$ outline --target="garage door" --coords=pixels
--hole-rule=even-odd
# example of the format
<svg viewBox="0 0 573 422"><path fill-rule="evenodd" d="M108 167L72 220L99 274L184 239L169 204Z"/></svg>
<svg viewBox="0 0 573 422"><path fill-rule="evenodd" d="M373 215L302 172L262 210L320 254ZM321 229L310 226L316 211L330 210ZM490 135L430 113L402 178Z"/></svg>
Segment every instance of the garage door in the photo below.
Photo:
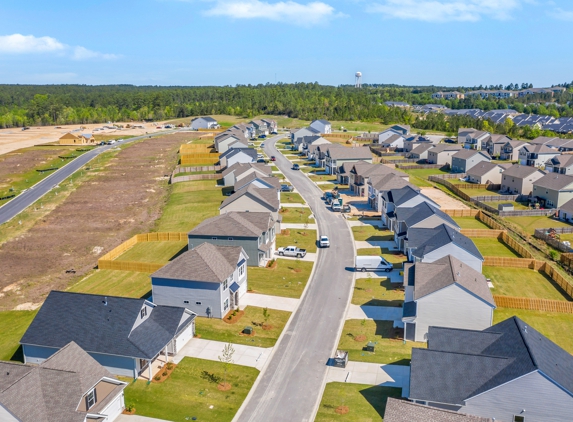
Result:
<svg viewBox="0 0 573 422"><path fill-rule="evenodd" d="M123 391L109 406L101 413L107 415L106 422L111 422L115 420L122 412L124 408L124 398Z"/></svg>
<svg viewBox="0 0 573 422"><path fill-rule="evenodd" d="M193 321L190 325L177 336L175 341L176 349L176 353L180 351L185 345L193 336L195 331L195 322Z"/></svg>

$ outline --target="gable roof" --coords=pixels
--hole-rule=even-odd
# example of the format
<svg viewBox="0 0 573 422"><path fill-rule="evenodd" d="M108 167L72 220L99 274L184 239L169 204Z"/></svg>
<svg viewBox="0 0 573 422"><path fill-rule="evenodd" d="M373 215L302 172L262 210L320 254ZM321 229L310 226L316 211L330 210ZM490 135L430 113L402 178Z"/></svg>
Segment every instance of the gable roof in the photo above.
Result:
<svg viewBox="0 0 573 422"><path fill-rule="evenodd" d="M254 181L258 180L266 184L268 188L274 188L279 190L281 186L280 180L273 176L268 177L266 176L262 176L256 172L252 172L243 178L239 180L237 180L234 187L235 191L241 189Z"/></svg>
<svg viewBox="0 0 573 422"><path fill-rule="evenodd" d="M556 149L550 148L545 145L527 145L521 150L525 150L530 153L543 154L558 154L560 153Z"/></svg>
<svg viewBox="0 0 573 422"><path fill-rule="evenodd" d="M534 371L538 370L573 396L573 356L558 346L520 319L514 316L482 331L478 331L437 327L429 327L428 336L428 349L412 349L410 398L444 403L461 404L465 400Z"/></svg>
<svg viewBox="0 0 573 422"><path fill-rule="evenodd" d="M421 154L429 150L434 147L434 145L430 143L421 143L412 149L410 153L413 154Z"/></svg>
<svg viewBox="0 0 573 422"><path fill-rule="evenodd" d="M220 155L220 159L224 158L228 159L231 158L236 155L240 154L244 154L248 156L254 161L257 157L257 153L256 149L252 148L231 148L226 151Z"/></svg>
<svg viewBox="0 0 573 422"><path fill-rule="evenodd" d="M219 236L228 236L253 237L257 238L274 226L275 222L270 212L236 212L232 211L205 220L187 234L190 236L196 235Z"/></svg>
<svg viewBox="0 0 573 422"><path fill-rule="evenodd" d="M387 401L384 416L384 422L493 422L493 419L459 413L454 411L446 410L414 403L409 401L396 399L389 396Z"/></svg>
<svg viewBox="0 0 573 422"><path fill-rule="evenodd" d="M534 185L543 188L553 190L561 190L566 188L573 184L573 176L566 175L557 173L548 173L532 183Z"/></svg>
<svg viewBox="0 0 573 422"><path fill-rule="evenodd" d="M481 151L470 149L462 149L456 153L451 157L454 158L465 160L469 159L476 155L482 155L487 158L491 160L491 156L485 151Z"/></svg>
<svg viewBox="0 0 573 422"><path fill-rule="evenodd" d="M408 244L408 248L413 248L412 255L419 258L423 258L427 254L444 246L451 243L457 246L483 261L483 257L471 239L444 224L431 229L425 228L414 228L409 231L408 235L409 239Z"/></svg>
<svg viewBox="0 0 573 422"><path fill-rule="evenodd" d="M234 163L233 165L227 168L222 172L223 178L232 172L234 172L236 177L252 169L253 169L267 176L271 176L272 172L271 167L265 164L261 163Z"/></svg>
<svg viewBox="0 0 573 422"><path fill-rule="evenodd" d="M573 198L565 203L560 207L559 208L560 211L564 211L566 212L573 213Z"/></svg>
<svg viewBox="0 0 573 422"><path fill-rule="evenodd" d="M403 187L398 189L392 189L383 194L383 196L388 202L393 203L397 207L411 199L421 194L419 190L417 190L410 186L407 185Z"/></svg>
<svg viewBox="0 0 573 422"><path fill-rule="evenodd" d="M443 220L448 222L451 226L459 228L459 225L450 216L439 209L426 202L422 202L413 207L406 208L402 207L397 207L395 213L397 221L402 221L409 227L410 227L434 215L438 216Z"/></svg>
<svg viewBox="0 0 573 422"><path fill-rule="evenodd" d="M538 145L544 145L554 140L558 139L560 138L554 137L550 137L540 136L528 142L531 144L534 145L540 144Z"/></svg>
<svg viewBox="0 0 573 422"><path fill-rule="evenodd" d="M321 123L325 125L329 125L332 124L328 121L324 119L317 119L319 120L315 120L311 122L311 124L317 122Z"/></svg>
<svg viewBox="0 0 573 422"><path fill-rule="evenodd" d="M463 149L461 145L455 144L449 144L443 143L445 144L441 144L435 145L432 149L427 152L431 153L435 153L438 154L442 152L449 151L457 151Z"/></svg>
<svg viewBox="0 0 573 422"><path fill-rule="evenodd" d="M525 146L527 143L522 141L516 140L508 140L505 145L509 144L511 147L515 149L516 148Z"/></svg>
<svg viewBox="0 0 573 422"><path fill-rule="evenodd" d="M201 116L193 119L191 120L194 121L200 119L202 119L208 122L216 122L214 123L218 122L213 118L209 116Z"/></svg>
<svg viewBox="0 0 573 422"><path fill-rule="evenodd" d="M219 208L220 210L245 195L265 205L274 211L278 211L280 203L275 189L267 188L258 188L251 184L249 184L233 194L224 200Z"/></svg>
<svg viewBox="0 0 573 422"><path fill-rule="evenodd" d="M558 155L550 159L546 164L546 165L550 164L556 167L568 167L573 166L573 154L566 154L562 155Z"/></svg>
<svg viewBox="0 0 573 422"><path fill-rule="evenodd" d="M466 171L467 175L480 177L485 175L492 170L497 168L503 171L504 168L498 164L486 161L482 161L477 164Z"/></svg>
<svg viewBox="0 0 573 422"><path fill-rule="evenodd" d="M393 189L399 189L408 186L411 188L420 192L420 188L414 185L395 174L391 173L391 174L371 176L368 183L377 191L385 191Z"/></svg>
<svg viewBox="0 0 573 422"><path fill-rule="evenodd" d="M221 283L234 273L241 254L244 253L243 248L239 246L221 246L208 243L203 243L193 249L183 253L152 274L151 278L162 278L203 282L212 283Z"/></svg>
<svg viewBox="0 0 573 422"><path fill-rule="evenodd" d="M382 145L386 144L390 144L400 139L404 140L404 137L400 134L397 133L392 135L387 138L381 143Z"/></svg>
<svg viewBox="0 0 573 422"><path fill-rule="evenodd" d="M19 343L56 348L61 348L72 341L88 353L99 353L137 358L152 359L170 342L178 331L185 314L189 314L185 308L155 305L143 299L97 295L57 291L51 291ZM144 303L152 308L148 316L140 325L133 329ZM192 321L195 316L191 316L187 322Z"/></svg>
<svg viewBox="0 0 573 422"><path fill-rule="evenodd" d="M328 150L328 153L331 158L337 160L341 159L372 160L372 153L369 147L344 147L340 148L332 148Z"/></svg>
<svg viewBox="0 0 573 422"><path fill-rule="evenodd" d="M532 166L526 166L518 164L514 164L503 172L504 177L505 175L517 178L524 178L529 176L537 172L543 174L543 172L537 168Z"/></svg>

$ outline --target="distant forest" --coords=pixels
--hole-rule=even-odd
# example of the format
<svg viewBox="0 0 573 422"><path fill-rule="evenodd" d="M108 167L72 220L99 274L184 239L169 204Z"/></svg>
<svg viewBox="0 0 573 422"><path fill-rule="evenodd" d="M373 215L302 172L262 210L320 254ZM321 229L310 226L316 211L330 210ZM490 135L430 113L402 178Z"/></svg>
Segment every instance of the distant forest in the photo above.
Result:
<svg viewBox="0 0 573 422"><path fill-rule="evenodd" d="M123 121L161 120L199 115L226 114L249 118L258 115L281 115L308 120L323 118L332 120L411 124L425 130L456 131L458 126L468 123L464 119L422 118L409 111L384 105L385 101L403 101L412 104L438 103L453 109L474 108L486 110L513 108L521 112L566 117L573 117L573 84L559 84L569 89L559 96L539 95L503 100L472 98L461 100L433 100L430 95L439 90L455 90L464 91L483 88L503 88L520 89L531 84L482 87L410 87L391 85L367 85L360 89L349 86L328 86L312 83L280 84L247 85L216 87L175 87L116 85L95 86L81 85L0 85L0 128L20 127L36 125L78 124Z"/></svg>

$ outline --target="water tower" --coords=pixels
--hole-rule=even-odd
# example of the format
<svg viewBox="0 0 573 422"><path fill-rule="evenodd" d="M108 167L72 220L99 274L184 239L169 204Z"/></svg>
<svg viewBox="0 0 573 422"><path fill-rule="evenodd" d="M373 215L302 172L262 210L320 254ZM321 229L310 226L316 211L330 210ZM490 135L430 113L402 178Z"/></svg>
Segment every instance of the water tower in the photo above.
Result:
<svg viewBox="0 0 573 422"><path fill-rule="evenodd" d="M361 88L361 83L362 73L360 72L356 72L355 75L355 87L357 88Z"/></svg>

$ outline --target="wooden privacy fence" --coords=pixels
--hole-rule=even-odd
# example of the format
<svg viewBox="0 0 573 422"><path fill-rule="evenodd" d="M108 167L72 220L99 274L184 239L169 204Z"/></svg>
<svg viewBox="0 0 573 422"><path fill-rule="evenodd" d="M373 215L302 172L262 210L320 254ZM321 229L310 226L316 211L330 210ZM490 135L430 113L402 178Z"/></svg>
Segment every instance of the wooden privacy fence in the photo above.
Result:
<svg viewBox="0 0 573 422"><path fill-rule="evenodd" d="M553 300L534 298L503 296L493 295L497 307L540 311L564 313L573 313L573 302Z"/></svg>
<svg viewBox="0 0 573 422"><path fill-rule="evenodd" d="M98 269L103 269L142 272L154 272L163 267L165 264L150 263L130 261L116 261L117 258L137 244L141 242L164 241L182 241L188 239L186 232L159 232L155 233L151 233L139 234L132 237L104 255L98 261Z"/></svg>
<svg viewBox="0 0 573 422"><path fill-rule="evenodd" d="M573 233L573 227L563 227L561 228L543 228L535 230L534 237L542 240L554 248L567 253L571 251L571 245L563 242L551 236L547 233L554 230L555 234L569 234ZM567 266L572 267L568 263Z"/></svg>
<svg viewBox="0 0 573 422"><path fill-rule="evenodd" d="M551 264L546 262L541 269L544 273L548 276L558 285L562 288L569 297L569 298L573 298L573 284L559 273L556 268L551 265Z"/></svg>
<svg viewBox="0 0 573 422"><path fill-rule="evenodd" d="M411 170L420 169L440 169L444 168L444 165L434 164L430 164L412 165L398 164L397 163L396 168L403 169L413 169Z"/></svg>
<svg viewBox="0 0 573 422"><path fill-rule="evenodd" d="M187 166L176 166L174 172L173 170L173 174L183 173L187 172L192 173L190 172L211 171L220 171L223 167L219 165L212 165L210 166L195 166L191 167Z"/></svg>
<svg viewBox="0 0 573 422"><path fill-rule="evenodd" d="M500 236L506 233L502 230L486 229L461 229L460 233L468 237L481 238L497 238L501 240Z"/></svg>
<svg viewBox="0 0 573 422"><path fill-rule="evenodd" d="M513 258L507 257L489 256L485 256L483 264L485 266L503 267L516 268L527 268L537 270L541 270L545 263L545 262L527 258Z"/></svg>
<svg viewBox="0 0 573 422"><path fill-rule="evenodd" d="M416 163L420 160L414 159L400 159L392 160L381 158L380 162L384 164L397 164Z"/></svg>
<svg viewBox="0 0 573 422"><path fill-rule="evenodd" d="M573 253L562 253L560 259L561 264L571 269L573 266Z"/></svg>
<svg viewBox="0 0 573 422"><path fill-rule="evenodd" d="M533 258L533 255L524 247L518 242L514 239L508 235L506 231L503 231L498 238L500 240L514 250L521 256L525 258Z"/></svg>
<svg viewBox="0 0 573 422"><path fill-rule="evenodd" d="M445 210L440 210L452 217L476 217L481 211L473 209L449 209Z"/></svg>
<svg viewBox="0 0 573 422"><path fill-rule="evenodd" d="M220 174L200 174L196 175L185 175L181 176L171 177L171 184L182 182L190 181L205 180L217 180L222 179L222 175Z"/></svg>
<svg viewBox="0 0 573 422"><path fill-rule="evenodd" d="M210 158L199 158L197 157L193 154L184 154L180 156L182 157L181 158L180 165L199 164L212 165L219 161L218 154L211 154L214 156Z"/></svg>

